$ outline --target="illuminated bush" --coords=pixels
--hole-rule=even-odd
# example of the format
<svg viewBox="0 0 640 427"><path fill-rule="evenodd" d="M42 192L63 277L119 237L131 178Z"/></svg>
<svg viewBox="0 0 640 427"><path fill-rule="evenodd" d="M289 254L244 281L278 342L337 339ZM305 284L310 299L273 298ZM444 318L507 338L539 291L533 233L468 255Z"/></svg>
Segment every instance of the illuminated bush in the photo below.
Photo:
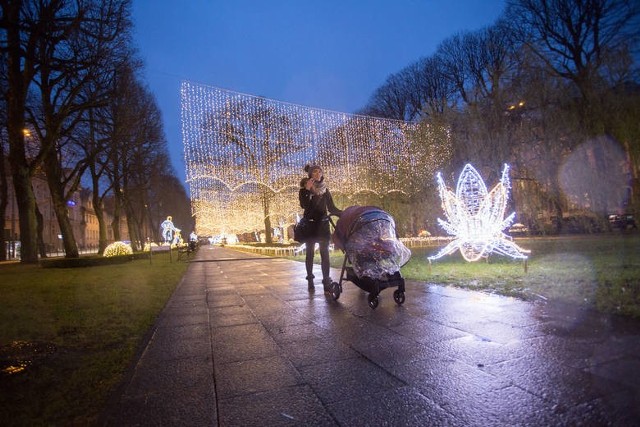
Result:
<svg viewBox="0 0 640 427"><path fill-rule="evenodd" d="M130 245L120 241L117 241L107 246L104 252L103 257L111 257L125 255L129 255L134 254Z"/></svg>
<svg viewBox="0 0 640 427"><path fill-rule="evenodd" d="M150 243L145 243L143 250L145 252L150 252L152 247L156 248L159 246L154 242Z"/></svg>

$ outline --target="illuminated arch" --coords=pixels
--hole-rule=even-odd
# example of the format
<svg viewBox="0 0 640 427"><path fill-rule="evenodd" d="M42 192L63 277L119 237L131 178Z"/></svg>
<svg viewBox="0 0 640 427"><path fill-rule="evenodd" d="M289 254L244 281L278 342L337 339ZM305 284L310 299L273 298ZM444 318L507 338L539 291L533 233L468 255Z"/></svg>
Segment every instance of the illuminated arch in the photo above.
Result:
<svg viewBox="0 0 640 427"><path fill-rule="evenodd" d="M291 212L301 212L297 194L305 163L317 163L323 167L332 193L345 195L347 199L362 192L370 192L381 197L392 192L411 193L418 176L431 173L438 166L429 151L432 146L417 140L418 124L395 120L383 119L307 107L239 93L186 81L181 84L182 126L187 177L198 234L203 235L231 230L252 231L264 228L264 212L257 213L267 202L270 218L284 217ZM437 139L434 133L424 138L432 142ZM419 135L427 135L422 124ZM448 141L436 142L446 146Z"/></svg>

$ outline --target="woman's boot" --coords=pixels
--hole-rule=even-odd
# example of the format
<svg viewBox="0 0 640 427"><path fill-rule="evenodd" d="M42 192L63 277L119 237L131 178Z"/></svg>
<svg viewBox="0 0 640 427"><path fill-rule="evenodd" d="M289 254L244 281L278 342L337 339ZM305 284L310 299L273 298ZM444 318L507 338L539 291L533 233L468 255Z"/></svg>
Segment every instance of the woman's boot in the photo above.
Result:
<svg viewBox="0 0 640 427"><path fill-rule="evenodd" d="M325 293L330 293L331 289L332 279L329 277L322 279L322 281Z"/></svg>
<svg viewBox="0 0 640 427"><path fill-rule="evenodd" d="M315 290L313 278L314 279L315 276L312 273L310 276L309 274L306 278L308 282L308 289L309 291L313 291Z"/></svg>

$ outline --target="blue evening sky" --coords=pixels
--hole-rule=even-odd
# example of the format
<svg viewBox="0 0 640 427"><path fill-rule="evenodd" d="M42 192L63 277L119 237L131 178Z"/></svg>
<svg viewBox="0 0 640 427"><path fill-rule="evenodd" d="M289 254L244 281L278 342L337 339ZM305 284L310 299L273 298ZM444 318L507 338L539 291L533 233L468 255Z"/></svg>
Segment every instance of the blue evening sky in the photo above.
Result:
<svg viewBox="0 0 640 427"><path fill-rule="evenodd" d="M365 105L374 91L384 83L388 76L421 58L432 55L443 40L461 31L478 29L493 24L505 7L506 0L168 0L133 0L134 37L145 65L145 79L156 98L163 115L165 132L173 165L179 178L185 180L184 156L181 132L179 87L183 79L235 91L318 108L353 113Z"/></svg>

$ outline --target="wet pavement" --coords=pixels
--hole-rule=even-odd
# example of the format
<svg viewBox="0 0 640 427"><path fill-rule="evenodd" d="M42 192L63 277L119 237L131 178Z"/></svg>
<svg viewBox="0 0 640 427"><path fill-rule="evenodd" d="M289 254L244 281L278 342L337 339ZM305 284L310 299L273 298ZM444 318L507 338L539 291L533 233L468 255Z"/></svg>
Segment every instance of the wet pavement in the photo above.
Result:
<svg viewBox="0 0 640 427"><path fill-rule="evenodd" d="M155 324L144 350L103 415L102 425L267 426L563 426L640 426L640 321L600 315L561 305L524 302L516 299L410 281L406 283L406 302L400 307L393 301L393 287L382 291L377 309L370 309L365 292L348 281L343 283L343 292L338 301L325 296L318 280L315 293L308 293L303 263L242 253L225 248L202 246ZM339 278L339 270L333 270L334 279Z"/></svg>

